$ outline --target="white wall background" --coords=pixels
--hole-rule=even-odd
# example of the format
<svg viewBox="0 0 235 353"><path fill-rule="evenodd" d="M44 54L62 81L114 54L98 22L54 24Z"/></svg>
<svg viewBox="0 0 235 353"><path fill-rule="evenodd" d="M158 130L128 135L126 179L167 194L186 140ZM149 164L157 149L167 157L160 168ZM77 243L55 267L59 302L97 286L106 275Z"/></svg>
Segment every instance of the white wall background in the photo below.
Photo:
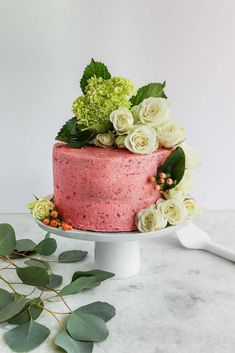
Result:
<svg viewBox="0 0 235 353"><path fill-rule="evenodd" d="M130 77L139 85L153 81L167 81L167 94L171 102L175 120L187 128L188 141L197 147L203 160L194 194L201 203L210 208L234 208L235 192L235 157L235 4L234 0L96 0L0 0L0 143L0 212L26 212L26 203L32 199L32 193L39 195L47 194L52 191L51 150L55 136L60 127L71 115L71 104L74 98L80 94L79 82L84 66L89 62L91 57L104 61L109 67L112 74Z"/></svg>

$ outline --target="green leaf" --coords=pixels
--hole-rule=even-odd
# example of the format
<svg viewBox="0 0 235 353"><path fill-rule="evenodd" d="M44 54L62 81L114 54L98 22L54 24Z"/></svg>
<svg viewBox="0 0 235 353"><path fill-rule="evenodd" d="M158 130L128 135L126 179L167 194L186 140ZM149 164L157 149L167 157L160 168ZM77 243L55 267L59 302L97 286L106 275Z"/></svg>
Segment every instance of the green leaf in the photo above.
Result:
<svg viewBox="0 0 235 353"><path fill-rule="evenodd" d="M64 263L78 262L83 260L87 255L88 253L87 251L77 250L70 250L72 251L68 251L62 252L59 256L59 262Z"/></svg>
<svg viewBox="0 0 235 353"><path fill-rule="evenodd" d="M46 239L50 238L51 235L48 231L45 236L45 240ZM52 199L53 199L53 198L52 197Z"/></svg>
<svg viewBox="0 0 235 353"><path fill-rule="evenodd" d="M114 317L116 313L116 311L114 307L108 303L104 302L97 301L87 305L81 307L74 311L75 312L82 312L89 313L93 315L97 316L104 320L106 322L113 318Z"/></svg>
<svg viewBox="0 0 235 353"><path fill-rule="evenodd" d="M85 68L82 78L80 82L80 86L83 93L85 94L85 89L87 85L88 81L91 77L95 76L98 78L100 77L106 80L111 78L111 76L108 70L108 69L103 63L95 61L96 60L92 59L89 65Z"/></svg>
<svg viewBox="0 0 235 353"><path fill-rule="evenodd" d="M18 314L25 306L28 302L28 301L26 298L21 296L20 298L16 300L11 302L3 308L0 311L0 323L2 323L9 320L11 318Z"/></svg>
<svg viewBox="0 0 235 353"><path fill-rule="evenodd" d="M52 254L56 251L57 247L57 244L55 239L51 238L47 238L38 243L35 248L35 251L41 255L43 255L47 256Z"/></svg>
<svg viewBox="0 0 235 353"><path fill-rule="evenodd" d="M81 126L80 129L77 124L77 119L78 118L74 117L73 118L67 121L60 130L56 137L56 140L61 141L67 143L70 147L75 148L80 148L87 144L90 141L95 137L95 133L91 131L87 130L81 130Z"/></svg>
<svg viewBox="0 0 235 353"><path fill-rule="evenodd" d="M108 331L105 322L100 318L94 315L88 313L78 312L73 312L70 316L67 321L67 327L68 331L72 338L76 340L98 342L102 341L106 339L108 335Z"/></svg>
<svg viewBox="0 0 235 353"><path fill-rule="evenodd" d="M13 228L10 224L5 223L1 223L3 224L0 224L0 256L9 256L14 250L16 243L15 232Z"/></svg>
<svg viewBox="0 0 235 353"><path fill-rule="evenodd" d="M16 270L18 276L24 284L26 284L34 286L39 286L48 285L49 281L49 275L46 271L45 269L33 266L29 266L29 267L22 268L18 267Z"/></svg>
<svg viewBox="0 0 235 353"><path fill-rule="evenodd" d="M97 281L96 277L92 276L88 277L81 277L72 282L64 287L60 290L59 295L62 296L70 295L78 293L86 289L89 289L97 285Z"/></svg>
<svg viewBox="0 0 235 353"><path fill-rule="evenodd" d="M53 288L51 289L58 288L60 286L63 280L63 277L61 275L53 274L53 272L50 276L49 283L47 286L49 288Z"/></svg>
<svg viewBox="0 0 235 353"><path fill-rule="evenodd" d="M30 239L21 239L16 241L15 249L20 252L24 252L31 251L35 248L36 244Z"/></svg>
<svg viewBox="0 0 235 353"><path fill-rule="evenodd" d="M49 269L49 265L47 261L45 261L37 259L28 259L30 260L26 260L24 263L29 266L33 266L42 268L47 270Z"/></svg>
<svg viewBox="0 0 235 353"><path fill-rule="evenodd" d="M55 337L55 341L54 341L56 345L64 350L68 353L92 353L93 347L93 343L91 342L84 342L75 340L71 337L69 335L67 332L68 331L63 330Z"/></svg>
<svg viewBox="0 0 235 353"><path fill-rule="evenodd" d="M11 349L12 351L17 352L27 352L35 348L45 341L51 331L46 327L32 320L32 321L28 322L13 329L6 333L5 333L4 337L7 344Z"/></svg>
<svg viewBox="0 0 235 353"><path fill-rule="evenodd" d="M4 289L0 288L0 311L6 306L15 300L14 299L13 293L10 293Z"/></svg>
<svg viewBox="0 0 235 353"><path fill-rule="evenodd" d="M138 89L136 96L131 97L130 101L132 105L132 106L140 104L143 100L148 98L151 97L158 97L167 98L164 92L164 90L166 83L164 82L162 83L151 83Z"/></svg>
<svg viewBox="0 0 235 353"><path fill-rule="evenodd" d="M110 278L114 276L115 276L115 274L110 272L105 271L97 269L92 269L94 270L84 271L77 271L73 274L72 281L74 281L79 278L81 277L85 277L94 276L96 277L97 281L101 282Z"/></svg>
<svg viewBox="0 0 235 353"><path fill-rule="evenodd" d="M162 171L163 172L170 175L171 179L175 182L171 185L165 185L163 189L164 190L171 189L175 187L182 179L184 175L185 169L185 154L182 148L181 147L177 147L166 159L162 166L160 166L157 170L157 179L159 179L159 175Z"/></svg>
<svg viewBox="0 0 235 353"><path fill-rule="evenodd" d="M35 298L31 300L28 303L20 313L13 317L8 321L9 324L20 325L24 324L29 321L30 321L30 319L36 320L40 315L43 310L43 307L44 305L40 298ZM40 306L37 305L40 304Z"/></svg>

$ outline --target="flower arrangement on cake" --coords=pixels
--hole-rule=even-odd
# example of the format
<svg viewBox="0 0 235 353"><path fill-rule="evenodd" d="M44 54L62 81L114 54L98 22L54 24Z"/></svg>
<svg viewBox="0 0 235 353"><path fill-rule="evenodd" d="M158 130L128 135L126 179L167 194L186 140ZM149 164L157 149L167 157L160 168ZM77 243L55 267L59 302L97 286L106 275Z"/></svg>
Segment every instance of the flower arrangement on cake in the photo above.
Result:
<svg viewBox="0 0 235 353"><path fill-rule="evenodd" d="M92 59L90 64L86 67L80 83L83 94L73 101L72 108L74 117L67 121L55 138L61 143L55 144L53 153L54 195L53 202L44 198L35 201L28 206L34 217L51 226L69 230L73 227L78 229L109 232L131 231L137 229L141 232L157 231L171 225L179 225L196 216L198 209L196 202L189 194L194 182L194 172L200 163L196 151L185 143L185 129L173 122L169 101L164 91L166 83L150 83L138 89L132 81L123 77L112 77L105 65Z"/></svg>

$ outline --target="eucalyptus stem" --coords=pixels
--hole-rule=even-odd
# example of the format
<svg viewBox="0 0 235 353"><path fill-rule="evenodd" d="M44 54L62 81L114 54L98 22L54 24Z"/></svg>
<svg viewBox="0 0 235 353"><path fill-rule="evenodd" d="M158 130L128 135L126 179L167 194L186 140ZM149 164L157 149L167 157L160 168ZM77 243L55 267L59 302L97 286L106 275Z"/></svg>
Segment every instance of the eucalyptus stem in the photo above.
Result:
<svg viewBox="0 0 235 353"><path fill-rule="evenodd" d="M8 285L12 290L15 294L19 294L14 288L9 281L8 281L3 277L0 275L0 279Z"/></svg>
<svg viewBox="0 0 235 353"><path fill-rule="evenodd" d="M49 289L57 294L56 295L56 296L54 297L59 296L63 302L70 312L71 314L72 310L71 309L64 299L62 295L61 297L59 294L59 291L55 290L56 289L50 288L45 286L45 288Z"/></svg>

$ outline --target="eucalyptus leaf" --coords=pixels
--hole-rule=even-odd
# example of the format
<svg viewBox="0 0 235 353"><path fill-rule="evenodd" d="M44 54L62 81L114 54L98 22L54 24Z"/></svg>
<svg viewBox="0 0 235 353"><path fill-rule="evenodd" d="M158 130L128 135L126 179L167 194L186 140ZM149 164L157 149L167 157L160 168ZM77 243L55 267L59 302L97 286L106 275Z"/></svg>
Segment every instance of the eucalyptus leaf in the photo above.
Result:
<svg viewBox="0 0 235 353"><path fill-rule="evenodd" d="M88 289L92 288L93 285L97 283L97 281L96 277L92 276L88 277L81 277L72 282L64 287L60 290L59 295L62 296L70 295L78 293L86 289Z"/></svg>
<svg viewBox="0 0 235 353"><path fill-rule="evenodd" d="M49 265L47 261L36 259L28 259L30 260L26 260L24 263L29 266L33 266L42 268L47 270L49 269Z"/></svg>
<svg viewBox="0 0 235 353"><path fill-rule="evenodd" d="M41 255L43 255L47 256L52 254L56 251L57 247L57 244L55 239L51 238L45 238L44 240L40 241L40 243L36 245L35 250L35 251Z"/></svg>
<svg viewBox="0 0 235 353"><path fill-rule="evenodd" d="M49 282L49 275L45 269L38 267L34 266L30 266L28 267L22 268L18 267L16 270L18 276L24 284L26 284L34 286L40 286L47 285Z"/></svg>
<svg viewBox="0 0 235 353"><path fill-rule="evenodd" d="M171 185L165 185L164 190L174 188L182 179L184 175L185 169L185 154L182 148L181 147L177 147L166 159L162 166L160 166L157 170L157 178L159 178L160 173L163 172L170 175L171 179L176 182L175 183Z"/></svg>
<svg viewBox="0 0 235 353"><path fill-rule="evenodd" d="M113 318L114 317L116 313L116 309L111 305L109 303L97 301L87 305L81 307L74 311L75 313L80 312L90 313L91 314L99 317L105 321L106 322Z"/></svg>
<svg viewBox="0 0 235 353"><path fill-rule="evenodd" d="M0 256L9 256L14 250L16 243L15 232L13 228L10 224L5 223L1 223L3 224L0 224Z"/></svg>
<svg viewBox="0 0 235 353"><path fill-rule="evenodd" d="M105 271L97 269L92 269L94 270L84 271L77 271L73 274L72 281L74 281L79 278L81 277L85 277L94 276L96 277L97 281L101 282L110 278L114 276L115 276L115 274L110 272Z"/></svg>
<svg viewBox="0 0 235 353"><path fill-rule="evenodd" d="M88 253L87 251L77 250L69 250L71 251L66 251L61 253L59 256L59 262L64 263L78 262L83 260L87 255Z"/></svg>
<svg viewBox="0 0 235 353"><path fill-rule="evenodd" d="M66 332L68 331L63 330L55 337L55 341L54 341L57 346L61 348L68 353L92 353L93 347L93 343L91 342L84 342L75 340Z"/></svg>
<svg viewBox="0 0 235 353"><path fill-rule="evenodd" d="M40 298L33 298L35 299L31 299L20 313L15 316L8 321L9 324L20 325L24 324L29 321L30 321L30 319L36 320L40 315L43 310L43 307L44 305Z"/></svg>
<svg viewBox="0 0 235 353"><path fill-rule="evenodd" d="M53 274L53 272L50 276L49 281L49 285L48 283L47 287L52 289L57 288L60 286L63 280L63 277L61 275Z"/></svg>
<svg viewBox="0 0 235 353"><path fill-rule="evenodd" d="M12 302L14 301L14 297L13 293L10 293L4 289L0 288L0 311L6 306Z"/></svg>
<svg viewBox="0 0 235 353"><path fill-rule="evenodd" d="M31 251L35 248L36 244L30 239L21 239L16 241L15 249L20 252L26 252Z"/></svg>
<svg viewBox="0 0 235 353"><path fill-rule="evenodd" d="M108 335L108 330L104 321L100 317L93 315L89 313L81 312L73 312L70 316L67 321L67 329L72 338L76 340L98 342L102 341L106 339Z"/></svg>
<svg viewBox="0 0 235 353"><path fill-rule="evenodd" d="M5 340L7 344L11 349L12 351L17 352L27 352L35 348L45 341L49 334L50 334L50 330L46 327L40 324L35 321L31 320L23 325L21 325L11 330L4 335Z"/></svg>
<svg viewBox="0 0 235 353"><path fill-rule="evenodd" d="M8 320L16 315L27 305L28 301L26 298L21 296L20 298L16 300L11 302L3 308L0 311L0 323L2 323Z"/></svg>
<svg viewBox="0 0 235 353"><path fill-rule="evenodd" d="M83 93L85 94L85 89L90 78L95 76L98 78L100 77L104 79L104 80L112 78L111 77L111 76L108 70L108 69L103 63L95 61L96 60L92 59L89 65L85 68L82 78L80 82L80 86Z"/></svg>

